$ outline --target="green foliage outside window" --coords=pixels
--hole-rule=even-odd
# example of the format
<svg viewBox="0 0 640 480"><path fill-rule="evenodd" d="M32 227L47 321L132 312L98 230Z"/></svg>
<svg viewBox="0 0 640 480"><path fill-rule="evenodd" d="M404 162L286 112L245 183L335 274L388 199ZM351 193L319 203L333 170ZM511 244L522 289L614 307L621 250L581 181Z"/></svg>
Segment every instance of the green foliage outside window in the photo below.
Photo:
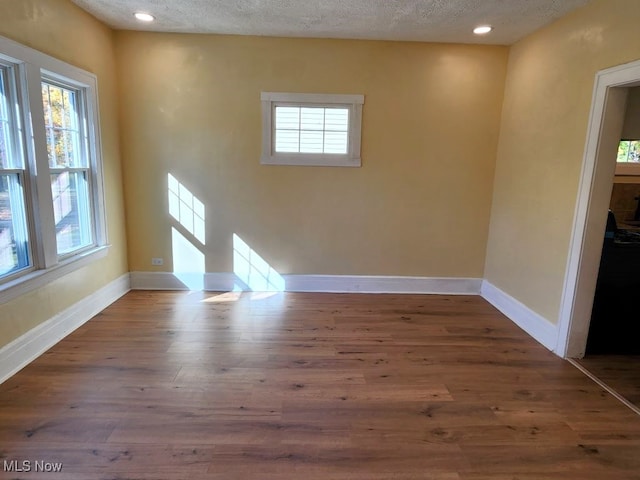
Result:
<svg viewBox="0 0 640 480"><path fill-rule="evenodd" d="M640 163L640 140L624 140L619 143L619 146L617 160L618 163Z"/></svg>
<svg viewBox="0 0 640 480"><path fill-rule="evenodd" d="M71 90L42 82L42 89L43 102L45 117L45 124L47 132L47 146L50 167L55 168L83 167L79 143L80 141L78 114L76 102L76 93Z"/></svg>

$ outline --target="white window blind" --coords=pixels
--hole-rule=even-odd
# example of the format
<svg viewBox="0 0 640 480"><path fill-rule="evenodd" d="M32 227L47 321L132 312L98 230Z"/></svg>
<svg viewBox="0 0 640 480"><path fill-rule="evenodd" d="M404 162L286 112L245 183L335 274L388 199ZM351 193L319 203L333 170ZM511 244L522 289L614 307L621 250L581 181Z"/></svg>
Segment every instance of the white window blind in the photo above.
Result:
<svg viewBox="0 0 640 480"><path fill-rule="evenodd" d="M275 106L275 152L280 153L307 153L330 154L347 154L348 150L349 109L345 108Z"/></svg>

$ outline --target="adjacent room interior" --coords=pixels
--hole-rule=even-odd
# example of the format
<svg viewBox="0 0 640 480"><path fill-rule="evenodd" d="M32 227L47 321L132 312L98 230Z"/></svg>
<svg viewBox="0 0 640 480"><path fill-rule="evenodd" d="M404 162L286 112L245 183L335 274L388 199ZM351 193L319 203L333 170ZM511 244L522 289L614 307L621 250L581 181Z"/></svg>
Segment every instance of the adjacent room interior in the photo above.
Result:
<svg viewBox="0 0 640 480"><path fill-rule="evenodd" d="M439 479L538 478L633 478L639 468L640 344L636 298L640 280L640 48L636 37L640 6L635 0L540 1L521 30L511 28L527 5L482 8L464 24L471 2L414 1L354 10L349 22L340 20L340 2L327 2L293 21L277 13L283 2L186 2L182 10L168 1L151 13L164 29L134 19L135 2L91 0L0 0L0 383L0 459L37 461L46 443L47 461L65 460L67 479L133 474L126 464L135 450L138 475L155 463L174 465L164 478L293 478L291 464L311 478L429 478ZM221 21L214 32L194 28L210 9L218 9ZM93 450L99 466L90 471L79 467ZM380 475L357 473L368 460L379 466ZM472 28L490 22L495 30L477 37ZM72 436L93 447L76 455ZM224 29L225 18L243 27L239 31ZM438 13L456 21L429 24ZM229 469L217 472L211 457ZM162 390L183 388L176 398Z"/></svg>

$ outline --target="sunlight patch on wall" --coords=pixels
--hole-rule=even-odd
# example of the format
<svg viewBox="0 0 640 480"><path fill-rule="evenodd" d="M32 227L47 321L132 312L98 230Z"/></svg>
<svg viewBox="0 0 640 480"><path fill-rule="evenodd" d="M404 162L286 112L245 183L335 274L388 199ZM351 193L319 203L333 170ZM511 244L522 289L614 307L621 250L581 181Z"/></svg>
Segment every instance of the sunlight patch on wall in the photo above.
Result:
<svg viewBox="0 0 640 480"><path fill-rule="evenodd" d="M205 245L205 205L169 172L168 177L168 188L169 210L170 215L175 219L192 235L201 243Z"/></svg>
<svg viewBox="0 0 640 480"><path fill-rule="evenodd" d="M172 241L173 271L174 275L187 287L191 290L204 290L205 261L205 255L176 229L172 226Z"/></svg>
<svg viewBox="0 0 640 480"><path fill-rule="evenodd" d="M243 240L238 235L233 234L233 272L238 279L243 285L238 285L238 288L244 290L248 289L257 292L281 292L285 290L285 281L281 275L274 269Z"/></svg>
<svg viewBox="0 0 640 480"><path fill-rule="evenodd" d="M172 246L173 272L176 278L180 280L189 290L204 290L205 284L205 256L200 247L205 245L205 205L171 174L168 173L168 196L169 214L180 224L172 226L171 230Z"/></svg>

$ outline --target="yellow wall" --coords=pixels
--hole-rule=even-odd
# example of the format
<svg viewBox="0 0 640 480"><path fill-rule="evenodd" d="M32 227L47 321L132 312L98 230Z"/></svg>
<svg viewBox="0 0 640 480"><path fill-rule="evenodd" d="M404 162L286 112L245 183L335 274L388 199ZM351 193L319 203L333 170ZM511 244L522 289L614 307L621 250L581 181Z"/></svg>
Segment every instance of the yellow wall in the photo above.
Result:
<svg viewBox="0 0 640 480"><path fill-rule="evenodd" d="M107 257L92 265L73 272L42 288L0 305L0 348L14 339L127 272L122 186L117 117L117 93L115 81L115 62L112 31L89 15L66 0L0 0L0 35L7 37L94 73L98 76L100 103L100 117L102 132L102 146L109 240L112 246Z"/></svg>
<svg viewBox="0 0 640 480"><path fill-rule="evenodd" d="M640 3L635 0L596 0L587 6L565 17L519 42L511 48L510 53L497 161L485 277L491 282L552 322L557 322L584 148L594 80L596 71L640 58L637 20L640 16Z"/></svg>
<svg viewBox="0 0 640 480"><path fill-rule="evenodd" d="M171 173L206 205L206 259L208 272L232 272L232 235L236 233L281 273L482 277L508 48L500 47L405 43L116 32L122 105L121 119L130 270L152 272L151 257L164 257L167 272L172 268L171 228L174 224L167 212L167 173ZM334 168L261 166L261 91L364 94L361 168Z"/></svg>

